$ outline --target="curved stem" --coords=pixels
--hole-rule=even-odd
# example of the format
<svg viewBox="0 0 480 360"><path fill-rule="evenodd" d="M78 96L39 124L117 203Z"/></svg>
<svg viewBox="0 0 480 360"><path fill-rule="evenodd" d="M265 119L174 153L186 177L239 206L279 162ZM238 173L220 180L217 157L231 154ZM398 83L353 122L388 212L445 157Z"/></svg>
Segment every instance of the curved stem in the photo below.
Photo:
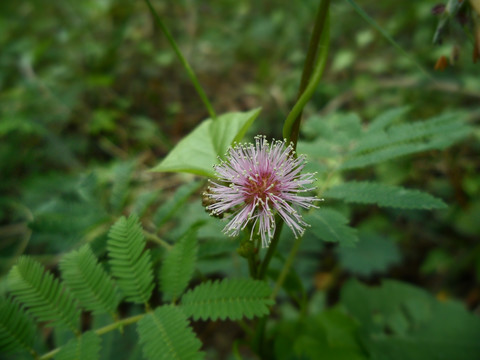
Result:
<svg viewBox="0 0 480 360"><path fill-rule="evenodd" d="M167 38L169 42L177 56L186 71L189 78L192 83L205 106L209 114L211 119L215 120L216 116L215 112L213 108L197 78L193 70L181 52L171 34L151 4L150 0L145 0L148 6L150 11L155 19L158 25L164 34Z"/></svg>
<svg viewBox="0 0 480 360"><path fill-rule="evenodd" d="M283 128L283 136L287 139L292 142L295 149L298 138L298 135L302 111L304 107L313 95L317 87L325 68L328 53L329 43L329 20L328 11L330 0L323 0L320 4L316 19L314 30L310 44L310 47L304 69L304 75L302 75L303 83L305 87L306 79L310 78L308 83L302 92L302 84L301 82L300 95L296 103L288 115ZM318 47L320 50L314 69L313 66L313 60L317 51Z"/></svg>
<svg viewBox="0 0 480 360"><path fill-rule="evenodd" d="M284 223L278 214L277 214L275 218L275 223L278 224L275 231L273 238L269 246L266 254L260 266L257 274L257 278L261 280L265 278L268 267L271 260L275 252L278 245L282 228Z"/></svg>
<svg viewBox="0 0 480 360"><path fill-rule="evenodd" d="M279 275L275 284L274 290L272 292L270 299L275 299L277 295L283 284L297 253L303 238L303 236L299 236L301 237L296 238L294 242L293 246L280 274Z"/></svg>
<svg viewBox="0 0 480 360"><path fill-rule="evenodd" d="M137 315L117 321L113 323L98 329L94 331L99 336L112 331L118 328L137 322L145 316L145 314ZM45 360L50 359L56 355L61 350L61 346L43 355L38 358L40 360Z"/></svg>
<svg viewBox="0 0 480 360"><path fill-rule="evenodd" d="M173 247L172 245L168 243L164 240L160 238L156 235L147 231L144 230L143 233L146 239L155 243L163 247L167 250L171 250Z"/></svg>

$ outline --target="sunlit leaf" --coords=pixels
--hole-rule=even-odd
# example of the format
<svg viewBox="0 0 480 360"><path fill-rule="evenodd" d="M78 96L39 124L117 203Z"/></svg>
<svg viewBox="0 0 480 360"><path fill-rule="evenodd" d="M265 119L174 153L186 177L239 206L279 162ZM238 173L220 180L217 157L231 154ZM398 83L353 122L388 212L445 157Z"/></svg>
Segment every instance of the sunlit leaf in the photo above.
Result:
<svg viewBox="0 0 480 360"><path fill-rule="evenodd" d="M172 150L152 171L163 172L186 172L205 176L214 177L213 165L218 162L218 157L223 155L231 144L235 141L240 141L243 136L260 112L259 108L246 112L237 112L227 113L220 116L214 121L210 119L205 120L201 123L189 134L180 141Z"/></svg>

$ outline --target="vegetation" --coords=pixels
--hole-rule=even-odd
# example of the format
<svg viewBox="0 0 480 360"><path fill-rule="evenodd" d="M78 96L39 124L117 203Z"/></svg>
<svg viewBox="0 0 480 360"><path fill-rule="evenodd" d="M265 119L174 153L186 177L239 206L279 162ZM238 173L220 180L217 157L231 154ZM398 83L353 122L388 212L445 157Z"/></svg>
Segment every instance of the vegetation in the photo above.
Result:
<svg viewBox="0 0 480 360"><path fill-rule="evenodd" d="M264 1L124 1L30 2L1 1L0 8L0 238L0 357L8 359L350 359L446 359L475 360L480 358L480 242L479 107L480 87L476 78L480 56L480 6L478 1L449 1L441 7L426 1L396 3L314 0L298 2ZM207 180L218 181L215 165L227 160L232 144L253 142L258 133L270 139L285 138L308 161L303 172L315 174L314 188L309 194L323 200L310 209L296 209L309 227L298 239L278 215L268 248L262 248L258 225L248 224L237 238L222 233L231 213L210 215L205 208L212 199Z"/></svg>

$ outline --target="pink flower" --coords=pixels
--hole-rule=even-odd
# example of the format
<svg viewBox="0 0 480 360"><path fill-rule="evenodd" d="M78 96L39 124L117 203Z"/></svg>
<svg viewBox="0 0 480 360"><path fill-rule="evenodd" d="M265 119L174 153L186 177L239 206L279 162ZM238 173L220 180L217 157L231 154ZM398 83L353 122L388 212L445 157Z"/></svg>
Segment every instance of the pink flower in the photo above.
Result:
<svg viewBox="0 0 480 360"><path fill-rule="evenodd" d="M270 145L264 136L256 136L254 144L237 144L229 149L226 160L215 166L215 171L219 181L212 181L207 193L211 201L206 210L210 210L212 215L217 215L226 212L233 212L231 219L222 231L230 236L236 236L253 220L251 239L256 228L262 240L262 246L267 248L275 231L275 214L277 212L297 237L302 234L308 225L303 220L300 214L293 208L299 206L304 208L317 207L312 204L320 199L314 196L305 196L301 194L315 189L311 185L315 180L315 174L310 173L300 174L306 162L304 156L296 157L291 145L286 146L286 141L274 141Z"/></svg>

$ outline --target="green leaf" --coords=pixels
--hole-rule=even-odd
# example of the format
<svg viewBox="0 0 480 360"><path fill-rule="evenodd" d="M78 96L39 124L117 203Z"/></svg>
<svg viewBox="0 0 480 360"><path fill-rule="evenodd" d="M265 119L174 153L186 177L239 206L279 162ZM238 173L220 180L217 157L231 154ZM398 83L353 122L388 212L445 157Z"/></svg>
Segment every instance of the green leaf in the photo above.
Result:
<svg viewBox="0 0 480 360"><path fill-rule="evenodd" d="M275 302L269 298L271 291L270 287L265 282L251 279L224 279L226 280L212 282L208 281L199 285L192 290L188 291L182 298L181 303L181 308L188 316L192 316L195 320L200 319L204 320L209 319L213 320L222 319L238 320L246 317L250 319L256 316L262 316L269 313L269 306Z"/></svg>
<svg viewBox="0 0 480 360"><path fill-rule="evenodd" d="M366 233L362 233L359 237L359 241L355 247L341 247L337 249L339 256L339 261L343 268L357 275L367 276L384 272L392 266L398 263L401 259L399 250L395 243L389 239L374 234Z"/></svg>
<svg viewBox="0 0 480 360"><path fill-rule="evenodd" d="M395 113L395 110L402 112L402 108L385 112L385 117L381 117L377 120L361 135L356 143L349 151L347 158L341 166L341 169L359 168L402 156L434 149L443 149L471 133L471 127L465 124L464 120L465 116L459 113L449 113L423 121L417 121L412 123L389 126L385 129L389 121Z"/></svg>
<svg viewBox="0 0 480 360"><path fill-rule="evenodd" d="M343 245L351 245L358 241L356 229L349 226L348 225L349 220L340 213L332 209L321 207L323 208L316 209L307 214L305 217L306 222L312 226L307 231L317 238L329 242L337 242Z"/></svg>
<svg viewBox="0 0 480 360"><path fill-rule="evenodd" d="M369 182L346 182L328 190L323 194L327 198L331 198L340 199L350 203L376 204L383 207L390 207L408 209L443 209L448 206L441 200L429 194L416 190L410 190L402 187Z"/></svg>
<svg viewBox="0 0 480 360"><path fill-rule="evenodd" d="M147 303L150 297L154 286L152 264L149 250L144 251L146 243L141 225L136 215L131 215L128 219L121 217L112 227L108 235L107 249L110 257L109 262L113 276L117 279L117 283L128 301L139 303Z"/></svg>
<svg viewBox="0 0 480 360"><path fill-rule="evenodd" d="M186 172L210 177L214 176L213 169L213 165L218 162L218 157L223 155L234 141L240 141L248 129L260 112L259 108L246 112L237 112L224 114L220 116L214 121L210 119L205 120L196 127L192 132L182 139L158 165L152 169L152 171L165 172Z"/></svg>
<svg viewBox="0 0 480 360"><path fill-rule="evenodd" d="M274 345L275 353L275 359L283 360L292 359L311 359L334 360L364 360L368 359L364 352L360 343L357 337L357 330L358 326L353 319L337 308L335 308L316 314L312 314L296 322L284 322L279 326L278 333L275 334L275 341Z"/></svg>
<svg viewBox="0 0 480 360"><path fill-rule="evenodd" d="M138 323L137 328L139 335L139 340L143 347L143 352L145 357L150 360L166 360L177 359L186 360L203 359L205 354L199 351L202 344L196 337L189 325L188 320L181 310L173 306L160 306L153 313L149 313L142 318Z"/></svg>
<svg viewBox="0 0 480 360"><path fill-rule="evenodd" d="M341 302L360 325L360 339L370 355L371 359L394 360L446 360L450 359L461 360L475 360L480 358L480 342L478 341L480 332L480 319L467 311L461 304L454 302L441 302L420 288L394 281L384 281L380 287L370 288L355 281L350 281L344 286L341 296Z"/></svg>
<svg viewBox="0 0 480 360"><path fill-rule="evenodd" d="M405 144L402 143L398 144L389 144L389 147L380 148L374 151L364 154L358 155L345 161L341 166L340 169L344 170L348 169L361 168L383 162L388 160L407 155L423 152L429 150L435 149L438 145L434 144L416 143L409 143Z"/></svg>
<svg viewBox="0 0 480 360"><path fill-rule="evenodd" d="M29 308L29 312L34 315L38 322L52 322L53 326L63 324L76 333L80 313L72 296L56 278L51 274L45 271L44 267L39 263L27 257L21 256L16 264L11 270L8 276L9 286L12 295Z"/></svg>
<svg viewBox="0 0 480 360"><path fill-rule="evenodd" d="M35 325L32 320L19 305L10 299L0 297L0 353L4 353L15 352L23 349L30 351L32 348L35 332Z"/></svg>
<svg viewBox="0 0 480 360"><path fill-rule="evenodd" d="M192 277L195 266L198 246L197 245L197 237L196 230L189 230L167 254L162 265L160 275L160 288L164 295L165 299L176 301L175 300L183 293Z"/></svg>
<svg viewBox="0 0 480 360"><path fill-rule="evenodd" d="M101 339L94 331L89 331L84 333L81 337L75 338L71 340L64 346L60 349L59 353L55 356L55 360L92 360L99 359L99 355L100 349Z"/></svg>
<svg viewBox="0 0 480 360"><path fill-rule="evenodd" d="M157 227L160 227L177 213L182 206L195 191L198 190L202 183L197 181L193 181L182 185L175 191L174 195L161 206L158 208L153 217L153 221Z"/></svg>
<svg viewBox="0 0 480 360"><path fill-rule="evenodd" d="M114 314L120 300L118 292L113 281L100 264L90 248L88 243L76 251L73 251L63 257L59 264L64 282L70 289L82 306L89 310L97 313L106 312Z"/></svg>
<svg viewBox="0 0 480 360"><path fill-rule="evenodd" d="M367 130L369 132L373 132L381 130L387 127L400 117L405 114L410 110L410 106L404 106L402 107L390 109L382 113L373 119L370 123Z"/></svg>
<svg viewBox="0 0 480 360"><path fill-rule="evenodd" d="M113 182L112 189L110 197L110 204L114 211L117 212L121 210L127 198L129 191L129 186L132 175L136 164L132 161L127 161L116 164L113 170Z"/></svg>
<svg viewBox="0 0 480 360"><path fill-rule="evenodd" d="M248 111L250 112L232 112L221 115L217 120L213 121L210 127L210 136L212 140L214 149L215 149L217 155L222 157L233 142L240 142L248 129L259 114L262 109L259 108Z"/></svg>

